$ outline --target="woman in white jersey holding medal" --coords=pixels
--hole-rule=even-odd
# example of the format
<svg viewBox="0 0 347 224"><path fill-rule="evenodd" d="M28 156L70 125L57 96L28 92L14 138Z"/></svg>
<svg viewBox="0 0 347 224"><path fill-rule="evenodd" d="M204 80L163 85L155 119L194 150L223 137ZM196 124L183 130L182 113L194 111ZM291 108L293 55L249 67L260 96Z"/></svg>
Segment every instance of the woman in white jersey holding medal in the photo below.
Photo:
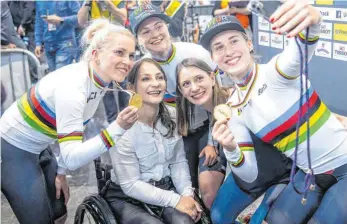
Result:
<svg viewBox="0 0 347 224"><path fill-rule="evenodd" d="M291 161L275 149L272 145L264 143L252 134L252 142L244 142L239 144L245 155L239 160L231 164L231 174L228 176L219 190L211 209L211 216L212 222L216 224L229 223L235 220L238 215L249 205L264 193L266 194L260 206L250 220L251 224L261 223L267 215L272 204L281 191L285 188L289 180ZM184 132L190 118L187 112L194 105L201 105L209 113L210 127L212 127L214 122L224 118L232 119L230 109L225 103L235 90L235 88L221 88L215 78L213 72L204 61L194 58L189 58L182 61L177 67L177 98L179 99L177 103L177 116L180 118L177 123L179 133ZM238 167L242 166L246 157L255 158L258 172L256 179L249 180L238 177ZM213 141L220 150L223 150L217 142Z"/></svg>
<svg viewBox="0 0 347 224"><path fill-rule="evenodd" d="M164 99L165 103L175 104L176 78L175 71L178 63L186 58L193 57L197 57L203 60L214 70L216 67L207 51L197 44L180 42L178 43L172 43L167 23L171 23L171 19L160 11L160 9L150 4L141 4L130 16L131 29L138 39L140 45L144 47L148 53L145 57L150 57L157 61L164 70L167 77L167 93ZM192 177L193 188L199 188L206 207L210 207L219 188L224 178L225 166L224 162L219 162L218 155L212 143L208 143L208 118L204 109L196 107L192 113L193 121L189 125L189 132L183 137L185 149L190 169L190 173Z"/></svg>
<svg viewBox="0 0 347 224"><path fill-rule="evenodd" d="M137 108L133 106L127 107L118 115L117 119L98 135L88 141L82 142L84 127L92 117L110 82L122 82L127 76L132 66L135 52L135 38L129 31L124 28L110 24L107 20L97 20L87 28L84 38L86 49L84 56L84 60L79 63L69 65L51 73L44 77L6 111L0 120L1 142L1 172L1 190L7 198L14 212L20 223L36 223L40 224L55 223L64 223L66 216L66 204L69 198L69 193L65 175L67 169L74 170L95 159L114 145L117 140L137 119ZM59 143L61 153L55 159L50 150L44 150L57 139Z"/></svg>
<svg viewBox="0 0 347 224"><path fill-rule="evenodd" d="M300 83L301 63L300 56L311 58L319 38L321 17L319 12L306 1L298 0L288 0L271 16L270 20L278 34L285 34L291 38L289 46L280 54L276 56L267 64L256 64L252 57L253 46L235 17L225 16L215 18L208 27L200 42L205 48L209 50L214 61L237 83L236 90L228 100L233 113L229 122L225 119L215 123L212 136L223 146L228 161L234 163L245 157L243 165L238 167L239 176L250 181L257 177L256 161L242 152L239 142L252 142L249 132L253 133L264 142L272 144L288 157L292 158L299 169L293 180L293 184L289 184L277 199L268 215L266 220L270 223L347 223L347 215L345 211L347 204L347 194L345 190L347 186L347 131L320 99L309 82L302 81L309 87L306 92L301 93L302 83ZM304 121L308 105L310 110L309 122ZM304 49L307 42L307 53L300 53L300 48ZM300 112L305 115L299 119Z"/></svg>

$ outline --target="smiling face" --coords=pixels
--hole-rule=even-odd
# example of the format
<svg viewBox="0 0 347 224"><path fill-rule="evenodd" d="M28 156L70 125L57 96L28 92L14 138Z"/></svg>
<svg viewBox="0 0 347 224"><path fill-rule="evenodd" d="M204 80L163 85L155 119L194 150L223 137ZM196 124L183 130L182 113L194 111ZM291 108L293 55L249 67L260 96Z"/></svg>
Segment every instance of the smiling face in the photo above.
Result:
<svg viewBox="0 0 347 224"><path fill-rule="evenodd" d="M163 100L166 90L166 80L165 76L158 67L158 66L151 62L144 62L139 69L137 76L137 80L135 89L137 93L141 95L144 104L157 105Z"/></svg>
<svg viewBox="0 0 347 224"><path fill-rule="evenodd" d="M247 74L247 73L253 64L253 60L252 56L250 52L254 49L251 41L247 41L242 33L238 31L228 30L230 31L225 31L217 35L212 39L211 44L211 52L213 60L218 64L218 67L229 75L234 79L238 80L242 80Z"/></svg>
<svg viewBox="0 0 347 224"><path fill-rule="evenodd" d="M118 35L109 36L108 39L109 39L108 43L101 48L95 51L94 56L98 62L96 66L98 67L97 70L100 74L104 80L104 81L109 82L113 80L117 82L121 82L124 81L133 65L135 53L135 44L134 40L130 37L122 34L116 34Z"/></svg>
<svg viewBox="0 0 347 224"><path fill-rule="evenodd" d="M215 84L215 78L213 73L210 74L203 70L199 68L192 66L187 67L183 67L178 75L179 83L179 87L182 94L187 100L193 104L197 105L201 105L206 107L206 105L210 105L212 103L213 93L213 87Z"/></svg>
<svg viewBox="0 0 347 224"><path fill-rule="evenodd" d="M166 25L165 21L157 17L147 18L144 22L142 22L138 30L137 34L138 40L140 45L144 46L146 50L150 52L152 54L159 55L164 54L169 51L171 43L171 40L167 25Z"/></svg>

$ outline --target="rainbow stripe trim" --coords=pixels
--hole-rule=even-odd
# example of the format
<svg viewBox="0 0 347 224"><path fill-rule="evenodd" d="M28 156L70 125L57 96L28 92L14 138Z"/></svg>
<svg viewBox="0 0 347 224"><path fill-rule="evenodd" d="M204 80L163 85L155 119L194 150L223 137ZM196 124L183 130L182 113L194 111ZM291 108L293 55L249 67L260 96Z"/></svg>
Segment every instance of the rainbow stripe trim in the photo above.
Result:
<svg viewBox="0 0 347 224"><path fill-rule="evenodd" d="M308 45L312 45L316 43L317 43L318 39L319 41L319 36L314 36L316 37L308 38ZM301 31L298 36L298 40L302 43L305 44L306 40L306 38L305 33L304 35Z"/></svg>
<svg viewBox="0 0 347 224"><path fill-rule="evenodd" d="M70 141L82 141L83 137L83 132L71 132L73 133L65 134L58 134L58 142L60 143Z"/></svg>
<svg viewBox="0 0 347 224"><path fill-rule="evenodd" d="M296 123L298 122L299 114L299 100L282 115L259 131L256 135L265 142L273 144L276 147L282 152L288 151L294 148L296 143ZM329 118L331 114L330 110L326 106L319 98L316 92L310 86L309 93L309 99L307 103L304 98L304 103L301 109L303 116L307 111L307 104L309 105L310 111L310 116L309 120L310 128L310 136L313 136L326 122ZM307 138L307 123L304 118L300 120L299 127L299 144L303 143Z"/></svg>
<svg viewBox="0 0 347 224"><path fill-rule="evenodd" d="M156 61L161 65L167 64L171 62L174 58L176 54L176 48L173 44L172 47L170 51L168 59L165 61L160 60L156 59L154 60Z"/></svg>
<svg viewBox="0 0 347 224"><path fill-rule="evenodd" d="M63 142L71 140L81 140L83 137L76 139L76 133L83 133L78 131L70 133L58 134L56 126L56 116L55 112L51 109L49 107L39 94L35 85L29 89L29 91L22 96L17 102L17 107L20 113L29 126L35 130L51 138L56 139L58 138L58 142ZM88 120L83 123L84 126L90 121ZM62 139L64 140L59 140L59 138Z"/></svg>
<svg viewBox="0 0 347 224"><path fill-rule="evenodd" d="M100 134L102 140L106 148L109 149L113 146L115 145L115 144L113 140L107 131L108 130L103 130Z"/></svg>

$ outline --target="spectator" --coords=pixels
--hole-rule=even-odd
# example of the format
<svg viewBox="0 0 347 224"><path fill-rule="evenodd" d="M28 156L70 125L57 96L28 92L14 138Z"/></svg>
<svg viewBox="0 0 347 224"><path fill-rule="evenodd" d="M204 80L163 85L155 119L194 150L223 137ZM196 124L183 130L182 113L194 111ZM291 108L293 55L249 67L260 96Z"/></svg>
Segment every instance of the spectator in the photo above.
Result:
<svg viewBox="0 0 347 224"><path fill-rule="evenodd" d="M28 39L28 44L27 49L32 52L34 53L35 49L34 26L35 28L35 2L27 1L9 1L9 6L11 13L13 21L13 23L17 31L18 36L21 37L27 37Z"/></svg>
<svg viewBox="0 0 347 224"><path fill-rule="evenodd" d="M88 0L85 0L81 8L78 13L78 22L80 26L85 27L90 19L91 20L97 19L102 17L110 19L112 22L123 26L127 18L126 2L121 0L114 1L110 0L101 1L101 0L92 1Z"/></svg>
<svg viewBox="0 0 347 224"><path fill-rule="evenodd" d="M180 42L183 34L183 25L184 19L186 15L187 9L187 3L181 0L164 0L160 1L150 0L138 0L137 3L138 5L147 4L151 4L157 7L159 7L161 12L164 13L169 16L172 20L170 25L169 28L170 35L174 43L175 42Z"/></svg>
<svg viewBox="0 0 347 224"><path fill-rule="evenodd" d="M4 48L14 48L18 47L21 48L26 49L25 45L20 39L17 35L14 29L13 21L8 4L6 1L1 1L1 47Z"/></svg>
<svg viewBox="0 0 347 224"><path fill-rule="evenodd" d="M35 39L34 35L35 19L35 2L27 1L28 2L20 1L9 1L9 6L13 21L14 26L13 35L14 36L16 45L20 48L28 50L35 54ZM35 61L31 58L29 58L31 78L32 82L36 82L38 78L37 73L37 69ZM27 39L27 43L25 43L24 39Z"/></svg>
<svg viewBox="0 0 347 224"><path fill-rule="evenodd" d="M77 47L75 35L75 29L78 25L77 18L77 14L80 7L78 1L36 1L36 13L35 36L35 41L36 45L35 52L36 56L40 58L42 54L43 50L42 46L44 45L44 49L50 72L71 63L76 56L77 52Z"/></svg>
<svg viewBox="0 0 347 224"><path fill-rule="evenodd" d="M224 0L220 1L215 1L214 6L213 12L213 16L228 15L232 15L236 16L245 30L250 39L252 39L252 32L250 24L250 20L249 15L251 15L251 13L247 8L248 1L225 0Z"/></svg>

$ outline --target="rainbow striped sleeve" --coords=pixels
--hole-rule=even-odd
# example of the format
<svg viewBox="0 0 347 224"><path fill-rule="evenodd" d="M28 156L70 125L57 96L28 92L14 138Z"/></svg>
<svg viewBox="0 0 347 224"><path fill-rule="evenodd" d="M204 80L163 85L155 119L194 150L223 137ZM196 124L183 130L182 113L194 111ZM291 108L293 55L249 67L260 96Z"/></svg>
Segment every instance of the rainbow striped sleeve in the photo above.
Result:
<svg viewBox="0 0 347 224"><path fill-rule="evenodd" d="M100 134L102 140L106 148L109 149L115 145L114 141L113 140L107 131L108 130L103 130Z"/></svg>
<svg viewBox="0 0 347 224"><path fill-rule="evenodd" d="M244 155L242 151L240 157L238 161L233 163L232 162L228 162L234 167L240 167L244 162Z"/></svg>
<svg viewBox="0 0 347 224"><path fill-rule="evenodd" d="M82 141L83 137L83 132L77 131L73 132L67 134L63 134L59 133L57 136L58 136L58 142L60 143L70 141Z"/></svg>
<svg viewBox="0 0 347 224"><path fill-rule="evenodd" d="M249 151L254 151L254 146L252 142L242 142L238 143L238 145L241 151L241 153L240 157L237 162L234 163L230 163L231 165L235 167L239 167L244 163L245 159L244 153L242 152Z"/></svg>
<svg viewBox="0 0 347 224"><path fill-rule="evenodd" d="M319 36L314 36L316 37L308 38L308 45L312 45L316 43L319 39ZM298 36L298 40L302 43L305 44L306 40L306 37L304 33L300 32Z"/></svg>
<svg viewBox="0 0 347 224"><path fill-rule="evenodd" d="M276 61L276 69L279 74L280 75L284 78L288 80L294 80L298 77L296 76L291 76L286 74L280 69L278 65L278 62L279 56Z"/></svg>

